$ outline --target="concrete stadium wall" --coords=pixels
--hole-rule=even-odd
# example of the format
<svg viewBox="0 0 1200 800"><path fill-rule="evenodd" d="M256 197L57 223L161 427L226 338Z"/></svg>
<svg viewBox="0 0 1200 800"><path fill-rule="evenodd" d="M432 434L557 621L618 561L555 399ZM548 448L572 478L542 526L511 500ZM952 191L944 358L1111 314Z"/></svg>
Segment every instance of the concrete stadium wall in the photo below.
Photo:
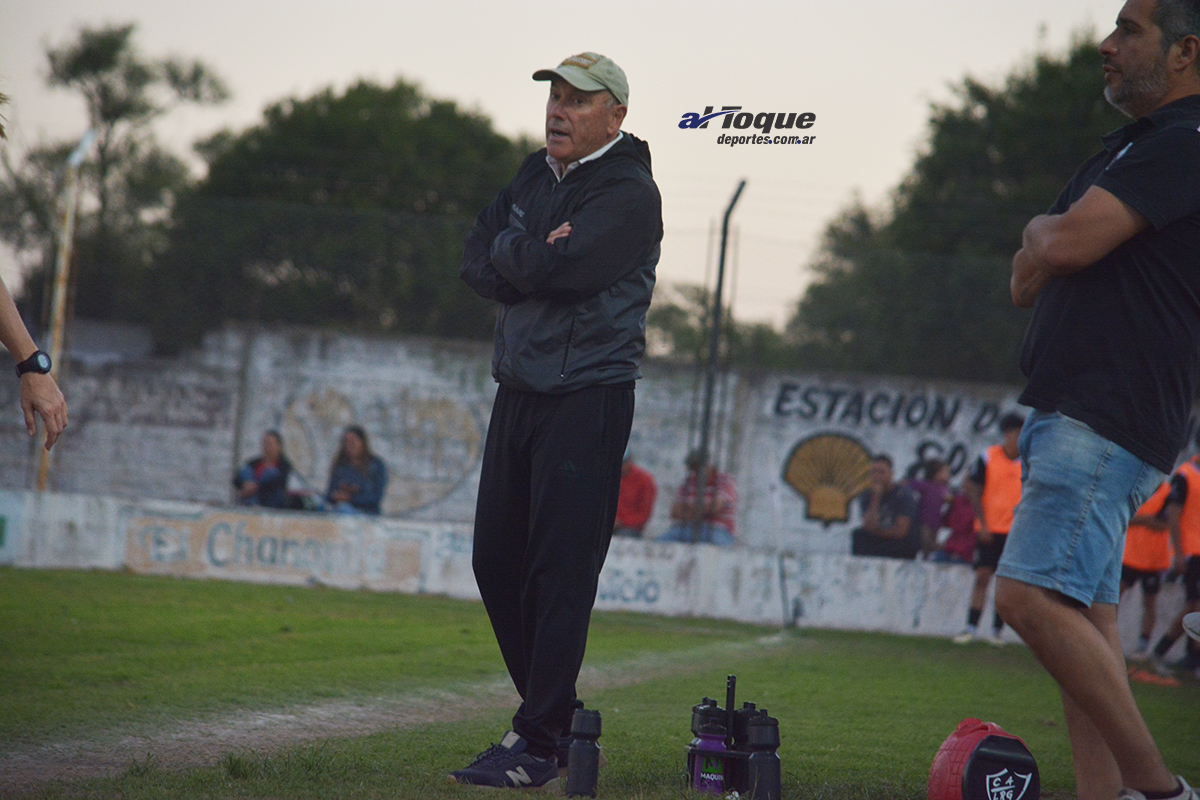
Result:
<svg viewBox="0 0 1200 800"><path fill-rule="evenodd" d="M210 337L201 351L173 360L68 359L64 385L71 409L71 425L53 452L50 494L30 493L39 457L18 413L16 380L0 383L0 565L114 569L202 577L477 597L470 565L470 531L484 437L495 387L489 372L490 346L471 343L358 337L317 330L228 328ZM967 567L850 557L849 536L859 517L850 500L864 481L866 461L872 453L888 453L901 471L924 456L944 457L959 478L973 457L998 438L995 422L1005 411L1018 408L1014 388L848 375L733 373L719 380L713 449L738 486L738 547L729 549L628 540L615 540L599 586L597 607L758 622L944 635L962 628L972 577ZM297 471L320 491L342 427L363 424L392 475L381 519L363 520L302 513L259 513L231 507L230 475L256 452L263 430L278 428ZM671 498L684 476L683 458L696 436L698 381L692 369L650 360L638 387L631 447L637 460L657 477L660 496L647 531L651 538L666 529ZM1163 596L1164 617L1171 611L1175 586Z"/></svg>
<svg viewBox="0 0 1200 800"><path fill-rule="evenodd" d="M289 512L269 512L220 509L198 503L129 500L74 494L0 491L0 564L22 567L129 570L137 573L293 585L319 585L390 592L439 594L462 599L479 599L471 565L471 532L468 524ZM614 539L599 583L597 609L718 618L769 625L880 631L933 636L951 636L964 625L972 573L968 567L829 554L800 555L768 550ZM1172 583L1160 595L1160 629L1183 607L1180 586ZM1132 647L1141 613L1136 591L1121 614L1123 635Z"/></svg>
<svg viewBox="0 0 1200 800"><path fill-rule="evenodd" d="M202 350L176 360L70 360L63 384L70 403L71 424L53 453L50 488L60 492L140 500L176 500L228 507L231 500L230 477L238 466L257 452L263 431L279 428L296 471L315 491L323 490L341 429L351 423L362 425L391 472L384 515L401 520L467 523L473 518L482 448L495 387L490 375L490 346L473 343L359 337L319 330L228 328L208 338ZM995 422L1004 411L1016 408L1014 388L846 375L734 373L718 382L713 445L722 468L734 476L738 491L738 540L746 546L808 554L845 554L857 512L849 500L864 484L866 458L879 451L891 455L899 472L923 457L942 456L960 478L970 461L998 437ZM660 495L647 532L652 538L668 528L670 500L684 476L683 458L697 436L697 376L691 368L649 361L638 388L631 446L636 460L656 475ZM0 382L0 489L32 489L37 456L17 409L15 382Z"/></svg>

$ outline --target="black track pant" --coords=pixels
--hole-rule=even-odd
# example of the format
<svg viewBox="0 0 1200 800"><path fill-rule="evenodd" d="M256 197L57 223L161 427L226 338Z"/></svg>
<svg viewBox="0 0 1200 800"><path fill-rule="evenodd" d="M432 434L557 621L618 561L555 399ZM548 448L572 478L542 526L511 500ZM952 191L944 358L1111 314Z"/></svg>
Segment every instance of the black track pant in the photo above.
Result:
<svg viewBox="0 0 1200 800"><path fill-rule="evenodd" d="M473 570L508 671L523 701L513 720L513 729L527 739L534 755L548 755L568 728L576 704L575 683L583 660L590 615L613 528L620 481L620 468L633 417L634 393L631 383L616 387L593 387L562 395L523 392L499 386L484 450L474 529Z"/></svg>

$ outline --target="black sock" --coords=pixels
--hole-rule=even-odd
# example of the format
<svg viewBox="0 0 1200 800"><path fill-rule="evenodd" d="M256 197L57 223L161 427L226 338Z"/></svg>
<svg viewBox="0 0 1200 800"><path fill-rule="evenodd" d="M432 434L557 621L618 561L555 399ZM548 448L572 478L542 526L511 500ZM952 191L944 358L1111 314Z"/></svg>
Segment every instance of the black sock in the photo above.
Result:
<svg viewBox="0 0 1200 800"><path fill-rule="evenodd" d="M1181 794L1183 790L1182 785L1177 782L1175 789L1165 792L1152 792L1146 791L1142 792L1147 800L1167 800Z"/></svg>
<svg viewBox="0 0 1200 800"><path fill-rule="evenodd" d="M977 627L982 613L982 609L975 609L969 609L968 618L968 625L972 627Z"/></svg>
<svg viewBox="0 0 1200 800"><path fill-rule="evenodd" d="M1184 663L1187 668L1194 669L1200 665L1200 644L1189 637L1186 642L1185 659Z"/></svg>
<svg viewBox="0 0 1200 800"><path fill-rule="evenodd" d="M994 613L993 620L993 627L994 633L998 636L1003 628L1004 626L1004 622L998 613Z"/></svg>
<svg viewBox="0 0 1200 800"><path fill-rule="evenodd" d="M1164 634L1154 648L1154 654L1160 658L1164 656L1169 649L1173 646L1178 637L1173 637L1168 634Z"/></svg>

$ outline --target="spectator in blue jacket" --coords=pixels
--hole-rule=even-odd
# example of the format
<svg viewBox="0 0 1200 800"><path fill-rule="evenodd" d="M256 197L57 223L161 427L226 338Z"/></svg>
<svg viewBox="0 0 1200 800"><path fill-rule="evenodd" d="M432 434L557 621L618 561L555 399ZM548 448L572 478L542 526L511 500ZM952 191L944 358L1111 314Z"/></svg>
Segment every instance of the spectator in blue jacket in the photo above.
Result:
<svg viewBox="0 0 1200 800"><path fill-rule="evenodd" d="M381 504L387 485L387 470L383 461L370 450L367 434L361 426L349 426L343 433L341 446L332 463L326 499L330 509L338 512L377 515L381 513Z"/></svg>

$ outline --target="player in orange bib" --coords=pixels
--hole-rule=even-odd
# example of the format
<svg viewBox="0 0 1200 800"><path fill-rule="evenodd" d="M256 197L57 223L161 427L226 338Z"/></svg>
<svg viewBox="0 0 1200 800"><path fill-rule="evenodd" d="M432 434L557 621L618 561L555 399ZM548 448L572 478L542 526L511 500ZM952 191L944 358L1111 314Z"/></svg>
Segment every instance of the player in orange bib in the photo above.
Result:
<svg viewBox="0 0 1200 800"><path fill-rule="evenodd" d="M975 579L969 604L966 628L952 639L955 643L966 644L978 639L997 645L1005 644L1000 636L1004 624L999 614L994 612L991 636L979 636L978 627L986 599L988 587L994 575L1012 523L1014 510L1021 497L1021 465L1018 448L1018 440L1024 420L1019 414L1009 413L1000 420L1002 442L988 448L978 459L963 485L964 491L971 500L976 516L977 545L975 563Z"/></svg>
<svg viewBox="0 0 1200 800"><path fill-rule="evenodd" d="M1164 572L1170 568L1173 554L1166 505L1171 485L1169 481L1164 481L1152 495L1138 510L1130 522L1127 533L1120 582L1121 596L1137 583L1141 584L1143 595L1143 615L1137 649L1130 658L1144 661L1150 655L1150 640L1156 623L1157 599Z"/></svg>
<svg viewBox="0 0 1200 800"><path fill-rule="evenodd" d="M1200 611L1200 456L1196 456L1180 466L1172 477L1170 494L1167 500L1167 517L1175 550L1173 561L1174 571L1182 575L1185 595L1185 607L1155 646L1152 657L1158 670L1165 674L1177 669L1200 674L1200 643L1189 637L1185 657L1178 664L1168 665L1164 660L1167 653L1178 639L1184 634L1183 619L1186 614Z"/></svg>

